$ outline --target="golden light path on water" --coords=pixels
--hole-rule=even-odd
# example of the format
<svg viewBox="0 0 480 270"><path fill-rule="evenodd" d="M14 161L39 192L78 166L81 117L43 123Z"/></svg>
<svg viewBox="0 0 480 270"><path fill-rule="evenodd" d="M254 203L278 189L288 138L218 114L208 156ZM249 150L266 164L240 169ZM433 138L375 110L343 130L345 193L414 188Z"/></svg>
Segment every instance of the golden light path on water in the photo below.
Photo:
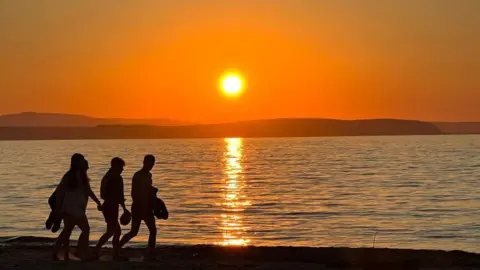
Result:
<svg viewBox="0 0 480 270"><path fill-rule="evenodd" d="M247 198L244 192L246 186L242 167L243 153L243 139L239 138L226 138L225 141L224 164L224 184L222 188L222 208L223 210L220 218L221 224L219 228L222 234L222 240L215 244L229 246L241 246L248 245L250 242L246 234L248 228L243 225L243 212L251 203Z"/></svg>

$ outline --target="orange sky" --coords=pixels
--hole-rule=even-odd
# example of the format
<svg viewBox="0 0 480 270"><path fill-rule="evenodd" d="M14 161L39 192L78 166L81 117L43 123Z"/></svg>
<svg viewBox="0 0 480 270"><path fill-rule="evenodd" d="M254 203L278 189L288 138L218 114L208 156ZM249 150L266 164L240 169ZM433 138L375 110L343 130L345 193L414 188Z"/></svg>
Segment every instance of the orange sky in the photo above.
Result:
<svg viewBox="0 0 480 270"><path fill-rule="evenodd" d="M74 113L100 117L149 118L170 118L204 123L275 117L320 117L348 119L361 118L399 118L454 121L480 121L480 15L480 0L421 0L417 1L341 0L232 0L118 1L77 0L26 1L6 0L0 2L0 114L28 111ZM248 86L241 98L229 99L221 95L216 82L225 69L238 69L245 76Z"/></svg>

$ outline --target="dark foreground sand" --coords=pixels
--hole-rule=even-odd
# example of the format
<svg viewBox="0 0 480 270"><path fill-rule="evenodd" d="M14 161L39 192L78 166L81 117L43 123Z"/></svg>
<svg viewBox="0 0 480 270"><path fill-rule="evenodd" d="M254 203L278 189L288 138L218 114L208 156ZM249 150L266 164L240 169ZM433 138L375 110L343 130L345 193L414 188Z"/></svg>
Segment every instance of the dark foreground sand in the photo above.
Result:
<svg viewBox="0 0 480 270"><path fill-rule="evenodd" d="M271 247L229 247L207 246L163 246L157 248L158 262L104 262L100 261L92 262L52 262L51 257L51 246L34 246L30 244L14 243L0 247L0 269L10 270L17 269L79 269L84 270L91 269L95 270L136 269L225 269L291 269L295 270L310 269L425 269L480 269L480 254L475 254L456 251L452 252L434 251L379 249L323 248ZM130 257L141 257L145 251L144 249L125 249L122 255ZM111 250L105 249L102 254L109 254Z"/></svg>

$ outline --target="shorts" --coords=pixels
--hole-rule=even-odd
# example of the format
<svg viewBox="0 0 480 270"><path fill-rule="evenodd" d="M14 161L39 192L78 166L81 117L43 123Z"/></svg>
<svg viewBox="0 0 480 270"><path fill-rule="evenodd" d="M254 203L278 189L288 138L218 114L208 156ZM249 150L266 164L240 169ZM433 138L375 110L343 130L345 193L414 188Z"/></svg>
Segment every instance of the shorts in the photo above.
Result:
<svg viewBox="0 0 480 270"><path fill-rule="evenodd" d="M112 223L118 223L119 217L119 204L117 203L113 203L105 202L103 205L103 214L105 221L107 224Z"/></svg>
<svg viewBox="0 0 480 270"><path fill-rule="evenodd" d="M153 209L148 205L139 204L133 203L131 208L132 218L133 219L140 220L144 220L153 216Z"/></svg>

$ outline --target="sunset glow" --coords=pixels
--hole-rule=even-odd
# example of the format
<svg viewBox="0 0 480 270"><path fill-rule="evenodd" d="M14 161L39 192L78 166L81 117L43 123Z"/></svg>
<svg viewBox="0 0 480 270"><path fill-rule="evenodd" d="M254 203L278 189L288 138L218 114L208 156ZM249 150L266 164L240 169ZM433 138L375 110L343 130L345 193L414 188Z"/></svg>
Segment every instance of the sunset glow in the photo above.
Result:
<svg viewBox="0 0 480 270"><path fill-rule="evenodd" d="M148 1L144 4L128 1L121 5L109 0L102 4L92 1L30 1L27 6L21 1L3 1L0 10L0 35L3 41L0 53L0 115L25 111L79 114L103 118L165 118L198 123L217 123L244 120L280 118L324 118L347 119L394 118L433 121L480 121L480 84L478 52L480 37L478 33L480 1L434 1L373 0L369 1L305 0L263 1Z"/></svg>
<svg viewBox="0 0 480 270"><path fill-rule="evenodd" d="M227 74L221 78L221 88L224 94L228 96L237 96L242 92L243 88L243 80L240 75L233 73L229 73L231 74Z"/></svg>
<svg viewBox="0 0 480 270"><path fill-rule="evenodd" d="M221 241L216 242L217 245L230 246L245 246L249 244L250 240L246 234L247 228L244 224L243 219L243 211L252 204L245 194L246 183L243 174L242 162L243 158L243 139L237 138L225 138L225 151L224 155L225 165L224 173L225 177L225 184L223 188L224 192L222 196L223 213L220 216L221 224L219 228L222 234Z"/></svg>

